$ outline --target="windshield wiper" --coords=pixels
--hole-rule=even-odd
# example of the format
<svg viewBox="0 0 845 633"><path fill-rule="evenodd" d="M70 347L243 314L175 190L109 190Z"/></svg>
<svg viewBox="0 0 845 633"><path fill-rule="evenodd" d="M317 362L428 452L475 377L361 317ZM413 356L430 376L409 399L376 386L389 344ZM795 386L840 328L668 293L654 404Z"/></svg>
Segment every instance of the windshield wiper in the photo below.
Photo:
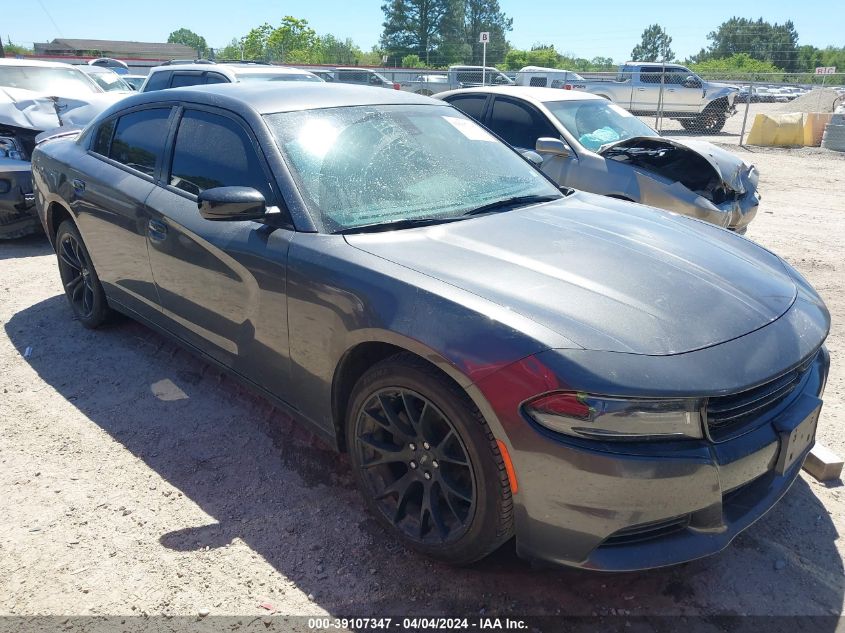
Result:
<svg viewBox="0 0 845 633"><path fill-rule="evenodd" d="M499 211L503 211L518 206L523 206L536 203L546 202L559 199L564 196L548 195L526 195L507 198L472 209L462 215L469 216Z"/></svg>
<svg viewBox="0 0 845 633"><path fill-rule="evenodd" d="M434 225L456 221L463 218L459 217L445 217L441 218L429 217L421 218L404 218L387 222L369 224L346 228L333 232L337 234L372 233Z"/></svg>

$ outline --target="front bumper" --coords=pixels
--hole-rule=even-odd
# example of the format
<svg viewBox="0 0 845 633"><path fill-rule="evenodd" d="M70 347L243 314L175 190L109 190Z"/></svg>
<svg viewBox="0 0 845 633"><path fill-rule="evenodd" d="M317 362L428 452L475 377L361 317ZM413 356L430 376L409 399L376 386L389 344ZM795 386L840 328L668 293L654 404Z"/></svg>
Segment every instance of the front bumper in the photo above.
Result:
<svg viewBox="0 0 845 633"><path fill-rule="evenodd" d="M40 225L35 206L35 200L32 183L31 166L30 162L0 158L0 239L12 239L40 231Z"/></svg>
<svg viewBox="0 0 845 633"><path fill-rule="evenodd" d="M737 535L766 513L787 491L796 478L813 443L806 445L783 472L777 472L785 430L793 428L819 411L829 365L829 354L822 346L792 394L778 406L729 435L717 439L640 443L599 443L557 435L523 418L518 428L516 420L504 423L519 484L516 509L517 554L529 560L604 571L631 571L677 564L713 554L727 547ZM544 373L544 364L536 363L523 373L525 385ZM501 383L494 387L505 392Z"/></svg>

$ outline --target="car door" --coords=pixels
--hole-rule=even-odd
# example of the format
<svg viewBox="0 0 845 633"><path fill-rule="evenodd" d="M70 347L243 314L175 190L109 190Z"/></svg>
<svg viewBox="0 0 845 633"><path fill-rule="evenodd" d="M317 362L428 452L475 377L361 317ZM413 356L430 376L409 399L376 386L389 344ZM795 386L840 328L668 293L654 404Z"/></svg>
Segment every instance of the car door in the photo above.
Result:
<svg viewBox="0 0 845 633"><path fill-rule="evenodd" d="M696 113L700 111L704 93L700 81L694 73L686 68L673 66L667 68L667 86L670 96L666 102L667 108L674 112L688 112ZM687 77L692 77L697 81L684 85Z"/></svg>
<svg viewBox="0 0 845 633"><path fill-rule="evenodd" d="M532 105L512 97L495 96L487 117L487 127L497 134L510 145L521 150L535 150L537 139L543 137L560 138L560 134L547 117Z"/></svg>
<svg viewBox="0 0 845 633"><path fill-rule="evenodd" d="M662 66L644 66L636 69L633 78L633 87L631 107L631 112L643 112L652 113L657 111L658 103L663 99L665 105L665 83L661 85L663 72ZM660 95L663 89L664 94Z"/></svg>
<svg viewBox="0 0 845 633"><path fill-rule="evenodd" d="M169 144L171 150L160 182L147 200L149 219L147 232L151 265L168 328L183 340L282 398L287 389L289 355L287 325L286 266L288 248L294 233L283 212L278 209L280 197L258 143L244 121L224 110L190 106L182 111ZM196 197L202 190L223 186L247 186L262 192L269 207L279 212L273 227L256 221L209 221L200 216Z"/></svg>
<svg viewBox="0 0 845 633"><path fill-rule="evenodd" d="M101 281L110 297L145 318L155 318L159 311L159 303L149 262L146 239L146 200L154 188L155 178L163 163L164 147L171 123L173 106L157 104L127 110L105 120L93 131L88 151L81 155L70 174L72 186L72 206Z"/></svg>

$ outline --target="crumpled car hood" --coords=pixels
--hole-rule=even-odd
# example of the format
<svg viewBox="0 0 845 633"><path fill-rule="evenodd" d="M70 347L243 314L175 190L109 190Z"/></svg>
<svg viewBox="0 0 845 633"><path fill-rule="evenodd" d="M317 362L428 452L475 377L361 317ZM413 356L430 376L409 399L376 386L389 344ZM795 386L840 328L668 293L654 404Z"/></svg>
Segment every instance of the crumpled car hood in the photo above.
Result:
<svg viewBox="0 0 845 633"><path fill-rule="evenodd" d="M53 95L17 88L0 86L0 124L40 131L52 129L60 125L56 110L57 104L63 125L85 125L102 111L121 99L126 97L128 93L114 93ZM57 97L55 106L51 97Z"/></svg>
<svg viewBox="0 0 845 633"><path fill-rule="evenodd" d="M345 239L354 247L471 292L525 316L587 349L650 355L668 355L709 347L741 336L769 324L785 313L796 299L796 285L779 258L753 243L711 226L638 205L578 191L565 199L503 213L424 228L372 234L348 234Z"/></svg>
<svg viewBox="0 0 845 633"><path fill-rule="evenodd" d="M641 136L622 140L602 147L598 153L604 155L613 150L619 150L626 147L633 147L644 141L651 142L659 141L669 146L685 148L695 152L708 162L725 185L730 189L740 194L746 193L746 189L748 185L746 176L750 176L752 180L751 184L755 190L758 178L756 170L750 165L734 154L709 142L691 139L673 139L662 137L651 137Z"/></svg>

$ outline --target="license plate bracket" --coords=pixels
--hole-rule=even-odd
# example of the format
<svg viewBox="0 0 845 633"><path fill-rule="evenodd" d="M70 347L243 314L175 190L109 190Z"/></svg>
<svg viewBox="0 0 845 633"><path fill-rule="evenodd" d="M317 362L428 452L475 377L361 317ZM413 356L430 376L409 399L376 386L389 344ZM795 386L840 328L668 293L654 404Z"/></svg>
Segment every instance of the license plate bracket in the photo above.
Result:
<svg viewBox="0 0 845 633"><path fill-rule="evenodd" d="M777 475L782 475L792 467L795 463L814 442L819 414L821 409L821 402L816 399L817 404L799 423L791 428L783 428L778 424L778 430L780 434L780 448L775 469Z"/></svg>

